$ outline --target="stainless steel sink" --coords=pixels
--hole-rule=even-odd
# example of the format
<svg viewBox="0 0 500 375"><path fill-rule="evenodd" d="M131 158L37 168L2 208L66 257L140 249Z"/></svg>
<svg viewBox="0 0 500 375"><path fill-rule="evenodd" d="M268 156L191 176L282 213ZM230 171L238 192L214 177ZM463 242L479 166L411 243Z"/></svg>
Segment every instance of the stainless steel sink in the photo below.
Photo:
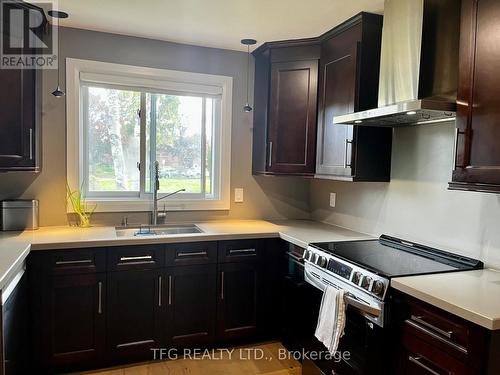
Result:
<svg viewBox="0 0 500 375"><path fill-rule="evenodd" d="M150 225L133 226L121 227L116 227L115 229L117 237L144 237L167 236L174 235L191 234L204 233L200 228L193 224L183 224L177 225L171 224L173 225L158 225L154 226Z"/></svg>

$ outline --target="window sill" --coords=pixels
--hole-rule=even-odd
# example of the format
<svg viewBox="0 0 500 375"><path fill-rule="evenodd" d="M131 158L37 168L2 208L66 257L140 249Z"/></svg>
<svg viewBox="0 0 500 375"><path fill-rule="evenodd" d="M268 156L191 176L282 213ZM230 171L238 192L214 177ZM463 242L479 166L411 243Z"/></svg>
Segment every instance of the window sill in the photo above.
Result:
<svg viewBox="0 0 500 375"><path fill-rule="evenodd" d="M87 206L90 208L95 205L97 206L95 212L137 212L152 211L153 207L153 203L149 200L144 200L138 199L134 200L94 198L87 200ZM158 201L158 209L163 210L164 204L167 211L199 211L222 210L230 210L230 204L229 200L171 200L167 202ZM67 207L67 213L74 213L74 211L70 204Z"/></svg>

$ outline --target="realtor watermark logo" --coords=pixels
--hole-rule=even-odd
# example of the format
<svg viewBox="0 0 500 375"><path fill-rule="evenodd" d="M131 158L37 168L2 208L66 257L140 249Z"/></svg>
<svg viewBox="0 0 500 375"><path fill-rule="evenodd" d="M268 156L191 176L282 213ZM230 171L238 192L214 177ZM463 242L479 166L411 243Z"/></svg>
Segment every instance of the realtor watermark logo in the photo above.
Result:
<svg viewBox="0 0 500 375"><path fill-rule="evenodd" d="M0 69L58 69L58 20L53 18L53 23L48 23L45 15L47 11L58 9L56 0L32 1L29 4L13 0L2 0L0 10L1 33L0 44Z"/></svg>

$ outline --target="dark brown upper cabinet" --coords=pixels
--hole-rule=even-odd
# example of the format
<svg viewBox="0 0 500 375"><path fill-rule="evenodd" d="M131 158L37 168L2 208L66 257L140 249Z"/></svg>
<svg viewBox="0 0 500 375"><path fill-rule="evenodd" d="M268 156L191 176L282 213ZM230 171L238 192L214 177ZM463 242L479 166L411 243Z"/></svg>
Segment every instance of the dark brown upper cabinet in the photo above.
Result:
<svg viewBox="0 0 500 375"><path fill-rule="evenodd" d="M41 69L0 69L0 171L25 171L38 172L40 168L41 155L40 146L41 102ZM43 18L43 25L33 30L41 40L46 35L39 30L44 30L48 24L42 9L32 5L20 2L6 4L6 6L33 12L40 12ZM0 29L0 37L4 38L10 29L8 23Z"/></svg>
<svg viewBox="0 0 500 375"><path fill-rule="evenodd" d="M500 63L500 33L494 31L500 23L500 3L496 0L463 0L461 18L459 84L457 99L456 144L455 164L449 189L456 190L465 190L500 193L500 76L497 71Z"/></svg>
<svg viewBox="0 0 500 375"><path fill-rule="evenodd" d="M318 38L266 43L255 51L254 127L253 132L253 174L290 175L356 181L390 181L392 137L392 128L357 127L332 124L335 116L377 107L382 23L382 16L366 13L361 13Z"/></svg>
<svg viewBox="0 0 500 375"><path fill-rule="evenodd" d="M333 117L377 107L382 27L382 16L365 13L361 13L321 37L321 53L319 77L319 92L316 177L321 178L357 181L390 181L392 135L393 129L333 124Z"/></svg>
<svg viewBox="0 0 500 375"><path fill-rule="evenodd" d="M256 62L255 69L254 127L253 134L253 174L298 175L313 176L315 167L317 99L317 84L320 47L317 41L299 41L267 43L257 49L254 53Z"/></svg>

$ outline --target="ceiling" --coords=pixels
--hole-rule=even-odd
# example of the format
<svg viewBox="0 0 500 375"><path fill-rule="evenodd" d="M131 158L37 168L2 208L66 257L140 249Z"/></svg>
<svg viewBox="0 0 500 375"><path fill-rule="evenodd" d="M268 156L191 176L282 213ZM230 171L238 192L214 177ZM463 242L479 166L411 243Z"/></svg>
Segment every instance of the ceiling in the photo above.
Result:
<svg viewBox="0 0 500 375"><path fill-rule="evenodd" d="M240 43L241 38L253 38L258 41L258 45L268 41L318 36L361 11L382 13L384 0L205 0L59 0L59 9L70 13L70 18L61 22L61 26L66 26L170 41L203 46L237 50L246 50Z"/></svg>

